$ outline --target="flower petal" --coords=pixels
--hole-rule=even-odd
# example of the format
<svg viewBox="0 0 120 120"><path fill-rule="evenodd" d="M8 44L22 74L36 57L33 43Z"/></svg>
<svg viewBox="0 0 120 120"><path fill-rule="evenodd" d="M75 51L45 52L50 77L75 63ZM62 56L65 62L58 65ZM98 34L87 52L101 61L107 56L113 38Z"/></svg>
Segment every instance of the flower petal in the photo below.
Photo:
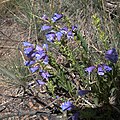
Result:
<svg viewBox="0 0 120 120"><path fill-rule="evenodd" d="M57 21L63 17L63 15L61 14L54 13L53 17L51 18L52 22L56 22Z"/></svg>
<svg viewBox="0 0 120 120"><path fill-rule="evenodd" d="M112 70L112 68L106 65L104 65L104 69L107 73L108 72Z"/></svg>
<svg viewBox="0 0 120 120"><path fill-rule="evenodd" d="M28 46L32 46L34 45L30 43L25 41L24 43L23 41L23 46L28 47Z"/></svg>
<svg viewBox="0 0 120 120"><path fill-rule="evenodd" d="M55 33L51 32L49 33L48 33L45 35L47 40L47 41L52 42L54 41L55 37Z"/></svg>
<svg viewBox="0 0 120 120"><path fill-rule="evenodd" d="M78 93L78 95L83 96L87 94L87 93L91 91L89 90L79 90Z"/></svg>
<svg viewBox="0 0 120 120"><path fill-rule="evenodd" d="M76 31L77 30L77 26L73 25L75 26L72 26L72 31Z"/></svg>
<svg viewBox="0 0 120 120"><path fill-rule="evenodd" d="M118 54L115 48L113 48L109 50L105 53L105 57L108 61L109 60L114 63L116 63L118 60Z"/></svg>
<svg viewBox="0 0 120 120"><path fill-rule="evenodd" d="M30 70L32 73L36 72L39 68L39 66L34 66L36 67L31 67Z"/></svg>
<svg viewBox="0 0 120 120"><path fill-rule="evenodd" d="M73 33L71 32L73 31L69 31L67 34L67 38L69 39L73 39L74 37Z"/></svg>
<svg viewBox="0 0 120 120"><path fill-rule="evenodd" d="M66 27L63 27L60 31L61 33L66 34L67 34L68 30L68 27L64 26Z"/></svg>
<svg viewBox="0 0 120 120"><path fill-rule="evenodd" d="M48 50L48 44L43 44L43 50L44 48L47 52Z"/></svg>
<svg viewBox="0 0 120 120"><path fill-rule="evenodd" d="M73 105L70 101L68 101L63 103L62 103L61 107L63 111L68 110L70 111L74 106Z"/></svg>
<svg viewBox="0 0 120 120"><path fill-rule="evenodd" d="M98 75L99 75L103 76L104 74L103 66L102 65L98 65L98 72L97 70Z"/></svg>
<svg viewBox="0 0 120 120"><path fill-rule="evenodd" d="M26 55L30 54L33 50L33 48L31 47L27 47L29 48L24 48L24 54Z"/></svg>
<svg viewBox="0 0 120 120"><path fill-rule="evenodd" d="M45 65L48 64L49 60L48 61L48 56L46 55L43 61L43 62Z"/></svg>
<svg viewBox="0 0 120 120"><path fill-rule="evenodd" d="M85 71L89 73L89 74L97 67L93 66L91 66L85 69Z"/></svg>
<svg viewBox="0 0 120 120"><path fill-rule="evenodd" d="M56 34L58 41L60 41L62 36L64 35L60 32L57 32Z"/></svg>
<svg viewBox="0 0 120 120"><path fill-rule="evenodd" d="M24 64L25 66L29 66L35 64L35 61L31 60L29 61L25 61Z"/></svg>
<svg viewBox="0 0 120 120"><path fill-rule="evenodd" d="M44 85L46 83L41 80L37 80L35 81L39 84L37 85Z"/></svg>
<svg viewBox="0 0 120 120"><path fill-rule="evenodd" d="M49 80L47 79L51 76L50 75L49 73L42 70L40 70L40 74L44 79Z"/></svg>
<svg viewBox="0 0 120 120"><path fill-rule="evenodd" d="M41 28L41 31L49 30L53 27L47 25L43 25Z"/></svg>

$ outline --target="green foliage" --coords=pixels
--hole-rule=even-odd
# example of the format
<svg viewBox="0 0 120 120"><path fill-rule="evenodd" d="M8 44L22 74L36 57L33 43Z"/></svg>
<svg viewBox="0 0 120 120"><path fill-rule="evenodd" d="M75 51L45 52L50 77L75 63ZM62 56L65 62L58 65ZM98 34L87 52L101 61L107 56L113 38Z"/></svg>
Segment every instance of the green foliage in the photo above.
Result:
<svg viewBox="0 0 120 120"><path fill-rule="evenodd" d="M108 36L105 34L105 30L104 32L103 29L101 25L101 21L99 17L98 18L97 14L93 14L95 15L92 15L93 24L96 28L97 30L97 34L95 34L99 37L97 38L100 39L102 41L105 48L108 49L107 42L106 41L108 40Z"/></svg>

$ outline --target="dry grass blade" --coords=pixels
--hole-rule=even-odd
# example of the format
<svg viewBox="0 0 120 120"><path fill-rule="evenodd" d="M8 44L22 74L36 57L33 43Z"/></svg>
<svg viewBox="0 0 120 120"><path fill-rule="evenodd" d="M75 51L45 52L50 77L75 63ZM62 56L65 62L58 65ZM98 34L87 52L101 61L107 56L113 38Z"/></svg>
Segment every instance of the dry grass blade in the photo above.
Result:
<svg viewBox="0 0 120 120"><path fill-rule="evenodd" d="M14 85L19 85L17 86L22 85L24 86L25 84L21 83L23 82L18 79L20 78L18 78L11 72L1 66L0 67L0 73L6 75L4 76L8 77L9 80L5 80L6 83Z"/></svg>

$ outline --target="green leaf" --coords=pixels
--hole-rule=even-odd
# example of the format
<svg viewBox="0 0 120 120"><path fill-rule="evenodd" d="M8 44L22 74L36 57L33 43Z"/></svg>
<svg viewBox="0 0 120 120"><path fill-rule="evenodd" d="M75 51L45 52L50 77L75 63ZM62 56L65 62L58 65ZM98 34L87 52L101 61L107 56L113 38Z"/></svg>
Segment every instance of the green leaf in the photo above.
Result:
<svg viewBox="0 0 120 120"><path fill-rule="evenodd" d="M83 38L80 32L78 32L77 35L77 39L81 41L81 44L86 53L88 52L88 46L85 39Z"/></svg>

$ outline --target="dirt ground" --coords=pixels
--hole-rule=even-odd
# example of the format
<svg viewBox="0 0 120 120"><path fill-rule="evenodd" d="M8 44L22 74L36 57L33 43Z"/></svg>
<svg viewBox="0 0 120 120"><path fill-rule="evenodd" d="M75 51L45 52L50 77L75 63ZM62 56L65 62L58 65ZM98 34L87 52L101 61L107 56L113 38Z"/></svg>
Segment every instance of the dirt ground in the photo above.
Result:
<svg viewBox="0 0 120 120"><path fill-rule="evenodd" d="M0 120L14 120L12 119L19 120L41 120L47 120L47 117L44 116L46 115L41 115L41 117L34 112L41 110L40 109L42 108L42 104L36 102L36 98L37 99L32 93L27 94L23 92L26 92L22 89L22 91L19 92L19 90L21 90L21 88L7 84L7 81L9 81L9 79L1 73L0 76ZM0 66L4 66L5 70L8 67L10 59L15 57L16 51L18 51L18 47L22 40L23 42L25 38L25 36L26 30L25 30L19 26L15 21L14 23L14 19L10 17L6 18L6 17L4 18L0 17ZM11 116L15 116L16 117L13 117ZM32 111L31 112L31 113L28 112ZM40 99L39 102L41 101ZM21 115L24 114L26 115ZM23 96L24 93L24 97ZM22 96L23 98L21 98ZM43 113L44 114L44 110ZM45 99L44 100L45 102ZM31 115L33 116L30 116Z"/></svg>

